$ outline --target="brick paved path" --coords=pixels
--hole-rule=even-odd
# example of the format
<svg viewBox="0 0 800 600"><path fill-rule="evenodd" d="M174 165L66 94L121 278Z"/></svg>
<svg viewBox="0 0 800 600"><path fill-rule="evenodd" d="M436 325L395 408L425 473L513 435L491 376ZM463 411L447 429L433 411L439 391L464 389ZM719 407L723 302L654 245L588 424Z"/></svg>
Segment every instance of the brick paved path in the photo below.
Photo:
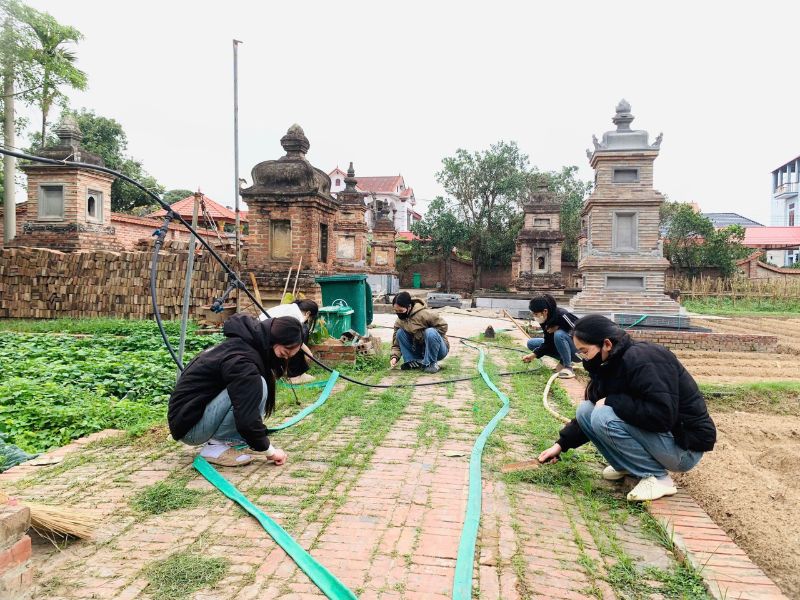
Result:
<svg viewBox="0 0 800 600"><path fill-rule="evenodd" d="M480 428L474 420L477 387L468 381L450 387L424 387L396 400L402 408L382 434L362 440L368 410L383 398L381 390L366 392L363 414L351 414L316 430L314 414L306 428L290 428L274 439L289 451L290 461L283 469L260 462L220 472L284 527L323 564L363 599L449 599L466 498L469 453ZM134 442L118 443L119 437L69 447L60 466L15 468L0 477L0 484L21 497L96 509L106 517L96 542L73 543L59 551L41 540L34 547L36 598L64 599L89 598L127 599L148 596L145 567L190 546L206 556L226 557L231 563L222 582L193 596L197 600L225 599L320 598L321 594L253 520L205 482L191 467L194 450L167 440L163 429ZM488 444L485 456L482 524L475 566L475 586L482 600L497 598L625 598L607 580L616 563L608 549L624 553L642 573L645 567L675 568L674 556L642 531L638 521L620 520L606 514L591 516L578 498L530 483L505 481L498 471L501 464L530 458L531 451L516 434L505 433L502 446ZM131 510L128 499L149 485L182 476L189 477L188 487L204 491L200 507L143 517ZM450 362L461 360L464 370L475 362L475 352L456 345ZM383 379L388 382L401 375L394 373ZM516 420L513 404L509 424ZM657 593L637 597L662 597Z"/></svg>

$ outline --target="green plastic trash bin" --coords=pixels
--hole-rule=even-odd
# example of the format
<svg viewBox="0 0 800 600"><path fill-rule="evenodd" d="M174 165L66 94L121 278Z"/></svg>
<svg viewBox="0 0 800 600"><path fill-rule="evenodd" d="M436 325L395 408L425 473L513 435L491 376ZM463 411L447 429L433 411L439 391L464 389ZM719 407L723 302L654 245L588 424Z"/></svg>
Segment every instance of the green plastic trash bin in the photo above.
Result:
<svg viewBox="0 0 800 600"><path fill-rule="evenodd" d="M422 288L421 287L421 274L419 273L413 273L413 288L418 289Z"/></svg>
<svg viewBox="0 0 800 600"><path fill-rule="evenodd" d="M344 274L316 278L315 280L321 287L322 297L324 306L344 305L348 306L354 311L351 320L351 328L361 335L367 335L367 326L372 322L373 314L372 292L367 280L367 275L363 274L344 275Z"/></svg>
<svg viewBox="0 0 800 600"><path fill-rule="evenodd" d="M334 306L324 306L319 309L319 315L324 321L327 329L331 337L339 339L346 331L351 330L351 320L354 310L348 306L344 305L338 305Z"/></svg>

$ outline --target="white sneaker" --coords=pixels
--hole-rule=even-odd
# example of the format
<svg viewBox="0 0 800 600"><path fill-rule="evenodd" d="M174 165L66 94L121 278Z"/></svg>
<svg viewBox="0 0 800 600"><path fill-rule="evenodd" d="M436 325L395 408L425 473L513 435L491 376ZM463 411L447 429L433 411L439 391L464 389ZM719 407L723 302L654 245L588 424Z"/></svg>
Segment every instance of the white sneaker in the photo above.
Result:
<svg viewBox="0 0 800 600"><path fill-rule="evenodd" d="M558 376L559 379L570 379L575 378L575 376L574 371L570 368L564 368L559 371Z"/></svg>
<svg viewBox="0 0 800 600"><path fill-rule="evenodd" d="M666 485L658 481L654 476L650 476L639 481L639 483L628 493L627 497L628 501L636 502L651 501L666 496L670 496L677 493L677 487Z"/></svg>
<svg viewBox="0 0 800 600"><path fill-rule="evenodd" d="M609 465L603 470L602 475L603 479L610 481L617 481L622 479L629 474L628 472L623 470L619 471L613 467Z"/></svg>

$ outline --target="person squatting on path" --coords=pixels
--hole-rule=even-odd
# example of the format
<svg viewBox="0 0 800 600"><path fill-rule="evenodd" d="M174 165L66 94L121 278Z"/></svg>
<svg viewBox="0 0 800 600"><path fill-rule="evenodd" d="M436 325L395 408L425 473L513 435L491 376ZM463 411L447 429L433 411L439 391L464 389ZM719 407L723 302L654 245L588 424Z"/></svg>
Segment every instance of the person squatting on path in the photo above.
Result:
<svg viewBox="0 0 800 600"><path fill-rule="evenodd" d="M402 356L404 362L400 368L404 370L421 368L427 373L437 373L440 369L438 362L446 357L449 351L449 343L446 336L448 326L445 320L438 314L426 307L424 301L416 298L412 299L408 292L400 292L393 299L393 309L397 316L394 326L390 363L392 369Z"/></svg>
<svg viewBox="0 0 800 600"><path fill-rule="evenodd" d="M706 403L693 378L670 351L660 345L632 340L626 332L603 315L584 316L574 325L573 338L590 378L585 394L585 399L577 408L576 417L561 430L558 441L538 456L540 463L554 462L561 453L591 441L610 464L602 473L606 480L618 480L629 474L641 478L627 497L631 501L645 501L675 494L677 490L668 472L686 472L697 464L705 452L713 450L716 439L716 428L708 413Z"/></svg>
<svg viewBox="0 0 800 600"><path fill-rule="evenodd" d="M262 454L279 466L287 460L286 452L271 445L263 419L274 411L275 403L275 380L289 368L289 360L298 354L303 343L303 330L301 322L296 317L286 316L263 320L241 313L231 316L225 323L223 329L226 340L200 353L183 371L169 400L168 423L173 438L189 445L202 445L200 453L208 462L223 466L241 466L253 461L252 454ZM244 444L250 447L245 453L233 447Z"/></svg>
<svg viewBox="0 0 800 600"><path fill-rule="evenodd" d="M539 323L543 333L543 338L533 338L528 340L527 347L533 353L522 357L523 362L529 362L533 359L549 356L560 360L555 369L559 372L558 377L563 379L574 378L572 363L580 360L577 356L577 352L571 336L572 330L578 319L575 315L558 306L553 296L549 294L542 294L530 300L529 309L535 319Z"/></svg>

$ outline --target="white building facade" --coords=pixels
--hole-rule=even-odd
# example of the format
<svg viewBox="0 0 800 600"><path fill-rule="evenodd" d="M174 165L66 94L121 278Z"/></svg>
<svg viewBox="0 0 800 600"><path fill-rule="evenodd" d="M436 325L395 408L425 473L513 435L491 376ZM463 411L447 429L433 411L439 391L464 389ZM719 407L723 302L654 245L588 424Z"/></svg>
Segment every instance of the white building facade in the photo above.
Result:
<svg viewBox="0 0 800 600"><path fill-rule="evenodd" d="M388 207L393 212L395 229L401 237L410 237L410 230L413 222L420 220L421 216L414 209L416 202L413 189L407 186L402 175L370 177L361 177L357 175L357 190L365 194L365 202L368 209L366 215L367 224L371 231L375 223L378 209L382 206ZM346 173L338 167L329 173L331 180L331 193L335 195L345 188L344 180Z"/></svg>
<svg viewBox="0 0 800 600"><path fill-rule="evenodd" d="M800 205L798 201L798 190L800 179L800 155L774 170L771 175L771 225L779 227L800 227ZM790 266L800 261L800 249L770 251L767 256L770 262L779 266Z"/></svg>

